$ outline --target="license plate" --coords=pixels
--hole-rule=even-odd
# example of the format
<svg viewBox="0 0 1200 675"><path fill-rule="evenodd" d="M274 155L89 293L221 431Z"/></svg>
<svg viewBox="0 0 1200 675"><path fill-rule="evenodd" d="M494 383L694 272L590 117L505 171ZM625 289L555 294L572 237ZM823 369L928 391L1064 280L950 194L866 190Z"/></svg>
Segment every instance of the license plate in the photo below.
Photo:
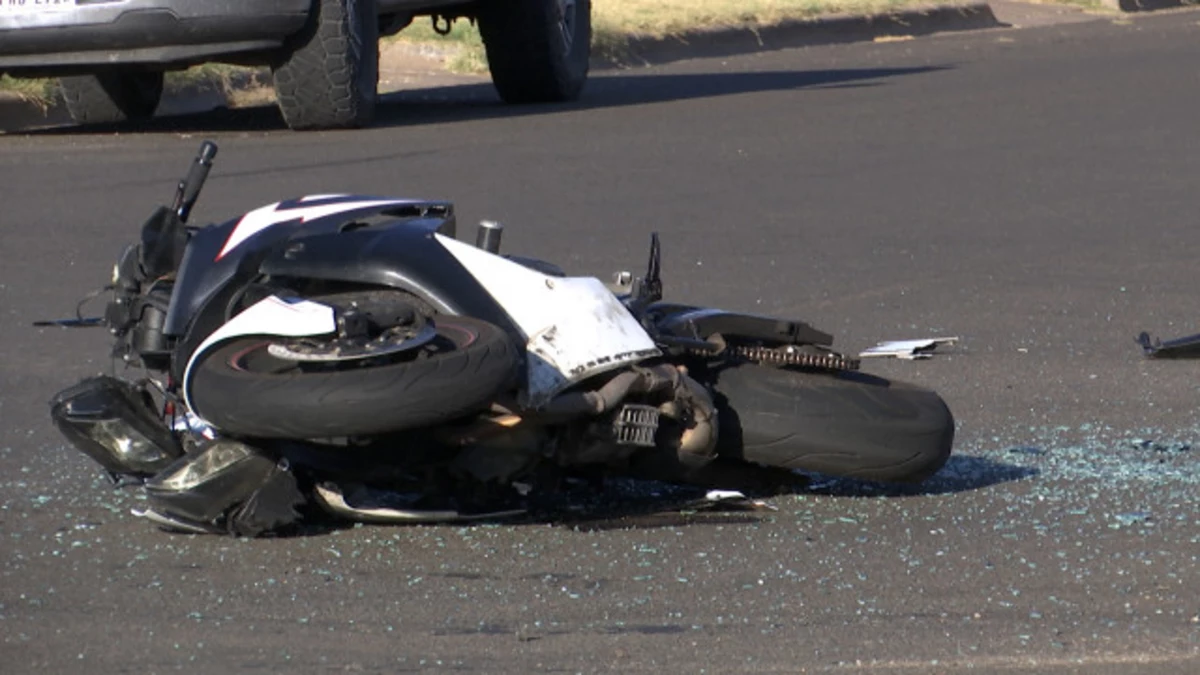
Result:
<svg viewBox="0 0 1200 675"><path fill-rule="evenodd" d="M75 8L75 0L0 0L0 14L38 14L69 10Z"/></svg>

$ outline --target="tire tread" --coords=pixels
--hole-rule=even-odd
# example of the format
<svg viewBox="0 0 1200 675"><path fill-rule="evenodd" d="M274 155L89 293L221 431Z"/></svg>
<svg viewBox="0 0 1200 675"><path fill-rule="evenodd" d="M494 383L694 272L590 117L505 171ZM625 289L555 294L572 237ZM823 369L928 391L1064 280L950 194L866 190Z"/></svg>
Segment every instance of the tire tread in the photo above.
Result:
<svg viewBox="0 0 1200 675"><path fill-rule="evenodd" d="M942 399L933 391L901 382L855 373L838 374L802 372L749 364L723 371L715 386L720 413L721 454L769 466L882 482L919 482L939 470L949 458L955 432L953 415Z"/></svg>
<svg viewBox="0 0 1200 675"><path fill-rule="evenodd" d="M374 0L316 0L310 24L295 38L288 56L273 68L274 86L278 105L289 128L297 130L364 127L373 120L378 76L378 23ZM360 46L356 52L354 44L354 22L359 22Z"/></svg>
<svg viewBox="0 0 1200 675"><path fill-rule="evenodd" d="M163 89L164 75L160 72L136 72L114 71L96 74L62 77L59 81L59 86L64 102L73 121L79 124L103 124L145 120L152 117L160 101Z"/></svg>
<svg viewBox="0 0 1200 675"><path fill-rule="evenodd" d="M489 0L480 8L479 29L484 42L493 83L504 102L517 104L571 101L578 98L586 81L591 37L590 0L576 0L577 34L570 50L564 50L555 35L558 21L554 13L555 0Z"/></svg>

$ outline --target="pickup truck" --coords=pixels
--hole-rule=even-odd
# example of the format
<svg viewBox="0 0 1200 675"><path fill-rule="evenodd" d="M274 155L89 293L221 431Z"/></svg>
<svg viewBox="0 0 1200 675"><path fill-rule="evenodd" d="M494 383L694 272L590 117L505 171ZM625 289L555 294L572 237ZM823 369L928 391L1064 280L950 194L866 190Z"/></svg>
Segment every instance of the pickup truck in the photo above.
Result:
<svg viewBox="0 0 1200 675"><path fill-rule="evenodd" d="M77 123L108 123L152 117L162 95L164 73L211 61L271 68L278 106L291 129L349 128L370 125L377 96L379 37L398 33L417 17L431 17L439 27L461 18L477 22L485 47L492 79L501 98L508 103L554 102L576 99L586 81L591 37L591 0L0 0L0 72L15 77L59 77L65 105Z"/></svg>

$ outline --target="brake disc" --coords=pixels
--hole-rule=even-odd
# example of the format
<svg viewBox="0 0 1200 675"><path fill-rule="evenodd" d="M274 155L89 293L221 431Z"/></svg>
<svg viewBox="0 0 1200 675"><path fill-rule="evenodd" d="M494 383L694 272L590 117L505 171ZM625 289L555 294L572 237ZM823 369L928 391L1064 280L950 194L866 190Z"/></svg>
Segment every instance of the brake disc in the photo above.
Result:
<svg viewBox="0 0 1200 675"><path fill-rule="evenodd" d="M345 337L325 340L301 339L267 345L267 350L270 355L278 359L301 362L336 362L383 357L419 348L429 343L436 335L436 329L431 322L425 321L415 326L398 326L386 329L374 338Z"/></svg>

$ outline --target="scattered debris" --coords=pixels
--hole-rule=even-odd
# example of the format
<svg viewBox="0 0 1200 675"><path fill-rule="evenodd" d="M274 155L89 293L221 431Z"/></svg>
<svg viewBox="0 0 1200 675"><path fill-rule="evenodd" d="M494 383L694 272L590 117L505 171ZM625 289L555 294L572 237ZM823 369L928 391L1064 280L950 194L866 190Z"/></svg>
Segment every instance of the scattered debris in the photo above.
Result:
<svg viewBox="0 0 1200 675"><path fill-rule="evenodd" d="M1136 449L1145 450L1150 450L1154 452L1168 454L1189 452L1192 448L1191 442L1162 442L1151 440L1139 439L1130 440L1130 445Z"/></svg>
<svg viewBox="0 0 1200 675"><path fill-rule="evenodd" d="M751 499L739 491L719 490L711 490L706 493L704 501L710 504L712 508L723 510L768 511L778 510L778 508L764 501Z"/></svg>
<svg viewBox="0 0 1200 675"><path fill-rule="evenodd" d="M940 345L952 345L958 342L958 337L936 338L890 341L881 342L859 354L860 358L883 357L893 357L906 360L914 360L931 358L935 349Z"/></svg>
<svg viewBox="0 0 1200 675"><path fill-rule="evenodd" d="M1137 525L1143 525L1150 524L1153 519L1152 513L1146 511L1138 511L1134 512L1121 513L1113 515L1115 522L1109 526L1115 529Z"/></svg>
<svg viewBox="0 0 1200 675"><path fill-rule="evenodd" d="M155 510L150 508L136 508L131 508L131 513L136 517L145 518L169 531L193 534L217 534L222 532L217 528L196 523L189 522Z"/></svg>
<svg viewBox="0 0 1200 675"><path fill-rule="evenodd" d="M1192 335L1174 339L1164 342L1157 338L1153 338L1146 332L1142 332L1136 339L1137 343L1141 345L1147 357L1154 358L1195 358L1200 357L1200 334Z"/></svg>
<svg viewBox="0 0 1200 675"><path fill-rule="evenodd" d="M472 513L467 513L455 508L427 508L420 504L422 496L369 488L364 485L350 485L348 490L333 482L324 482L313 487L319 504L332 513L352 521L380 523L433 523L462 522L487 519L505 518L524 514L526 509L511 509Z"/></svg>

